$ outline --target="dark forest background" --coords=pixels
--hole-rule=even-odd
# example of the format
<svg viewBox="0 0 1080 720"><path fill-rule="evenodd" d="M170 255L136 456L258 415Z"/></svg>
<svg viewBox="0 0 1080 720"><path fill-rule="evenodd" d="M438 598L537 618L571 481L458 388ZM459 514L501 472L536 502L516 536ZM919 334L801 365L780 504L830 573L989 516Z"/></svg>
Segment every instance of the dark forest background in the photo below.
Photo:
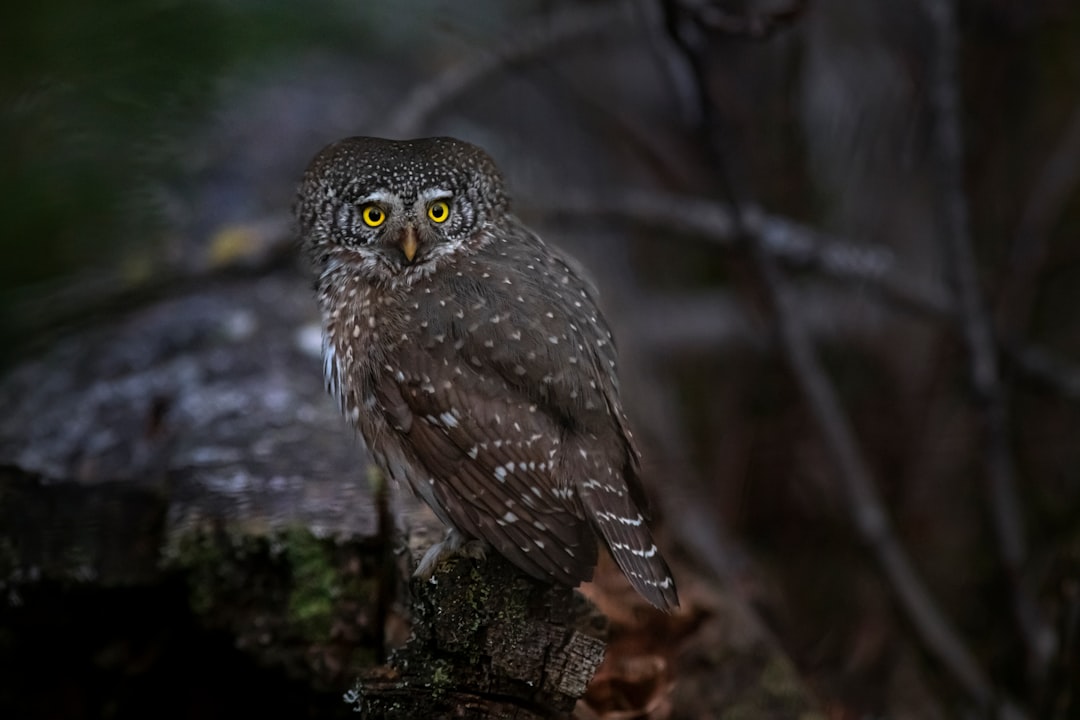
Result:
<svg viewBox="0 0 1080 720"><path fill-rule="evenodd" d="M517 212L594 272L621 347L628 406L647 443L648 478L661 532L691 608L717 593L734 593L756 609L830 717L971 717L970 713L1062 718L1080 715L1080 40L1080 4L1067 0L715 0L399 2L83 2L6 3L0 15L0 367L7 374L72 333L222 276L287 273L302 277L289 218L294 188L308 160L322 145L348 135L453 135L483 145L507 173ZM7 418L32 427L41 417ZM689 704L671 717L696 716Z"/></svg>

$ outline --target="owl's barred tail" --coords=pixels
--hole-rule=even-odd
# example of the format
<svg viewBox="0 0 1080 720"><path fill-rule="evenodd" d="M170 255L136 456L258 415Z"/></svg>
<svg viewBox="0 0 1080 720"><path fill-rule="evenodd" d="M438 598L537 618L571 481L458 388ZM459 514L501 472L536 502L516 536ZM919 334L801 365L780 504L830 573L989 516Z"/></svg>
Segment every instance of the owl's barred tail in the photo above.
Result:
<svg viewBox="0 0 1080 720"><path fill-rule="evenodd" d="M657 609L669 612L678 607L679 603L674 580L667 564L653 540L643 515L625 490L591 480L583 485L581 495L586 511L598 533L602 536L613 558L636 590Z"/></svg>

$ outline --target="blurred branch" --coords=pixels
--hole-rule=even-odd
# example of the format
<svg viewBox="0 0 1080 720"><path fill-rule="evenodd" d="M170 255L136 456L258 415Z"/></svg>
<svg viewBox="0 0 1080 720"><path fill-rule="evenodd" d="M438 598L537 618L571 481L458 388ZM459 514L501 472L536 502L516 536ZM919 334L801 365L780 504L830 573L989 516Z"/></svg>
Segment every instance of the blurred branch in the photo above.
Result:
<svg viewBox="0 0 1080 720"><path fill-rule="evenodd" d="M854 434L833 388L812 347L812 343L800 317L799 298L791 291L775 261L760 239L748 232L747 238L763 284L772 302L780 343L791 369L822 432L847 496L857 531L873 552L897 595L904 610L927 646L964 688L980 708L987 709L992 706L994 694L991 685L958 635L934 601L913 567L909 558L894 534L866 462L858 449Z"/></svg>
<svg viewBox="0 0 1080 720"><path fill-rule="evenodd" d="M1020 219L1008 264L1009 271L1004 279L998 300L998 327L1004 337L1022 336L1033 306L1037 280L1046 262L1050 237L1055 223L1060 219L1069 200L1075 193L1080 182L1080 102L1074 109L1061 138L1048 155L1046 162L1032 187Z"/></svg>
<svg viewBox="0 0 1080 720"><path fill-rule="evenodd" d="M898 266L891 251L881 246L851 241L826 234L784 217L767 213L755 206L744 206L744 224L780 262L789 267L817 272L828 278L850 284L858 289L861 297L877 297L897 308L923 316L954 322L960 321L948 290L913 279ZM569 191L558 200L534 205L531 209L551 217L578 219L605 217L699 237L724 247L733 248L736 240L733 222L726 203L655 190L628 190L611 196L593 197L583 192ZM1039 346L1010 343L998 349L1010 359L1014 370L1025 379L1049 387L1073 401L1080 401L1080 368ZM694 344L714 343L732 335L730 327L720 327L717 323L701 322L684 332L683 342ZM700 336L692 338L689 332L697 332Z"/></svg>
<svg viewBox="0 0 1080 720"><path fill-rule="evenodd" d="M1060 358L1037 346L1025 345L1017 345L1006 348L1006 356L1014 370L1021 372L1025 377L1050 387L1056 392L1075 401L1080 401L1080 369L1065 362Z"/></svg>
<svg viewBox="0 0 1080 720"><path fill-rule="evenodd" d="M622 1L613 4L579 7L531 20L526 30L490 52L465 63L453 66L426 82L416 86L401 104L389 114L389 121L377 134L405 138L418 136L433 116L473 87L510 66L524 62L557 46L598 34L610 32L613 27L632 18L630 6Z"/></svg>
<svg viewBox="0 0 1080 720"><path fill-rule="evenodd" d="M670 46L672 54L681 56L687 73L695 78L704 151L711 154L729 209L731 230L737 245L747 250L757 270L758 277L771 308L781 349L834 461L859 535L875 555L903 609L926 645L984 713L996 705L994 689L960 637L928 592L894 533L867 464L857 446L854 433L829 378L820 363L801 316L800 298L792 291L778 265L775 254L753 220L754 213L743 213L729 177L723 151L718 141L716 113L710 98L699 38L686 37L673 28Z"/></svg>
<svg viewBox="0 0 1080 720"><path fill-rule="evenodd" d="M1027 550L1019 497L1016 488L1016 472L1009 439L1006 399L1000 380L995 338L980 293L970 226L963 171L964 141L961 129L955 10L952 0L924 0L933 29L935 44L931 65L931 77L941 203L944 258L947 271L955 288L962 329L971 365L971 382L983 427L983 461L987 476L995 533L1012 592L1014 613L1028 651L1029 668L1035 679L1042 676L1056 644L1053 630L1042 620L1036 601L1028 589L1024 574Z"/></svg>
<svg viewBox="0 0 1080 720"><path fill-rule="evenodd" d="M896 264L890 248L844 240L751 205L744 207L744 224L776 258L790 268L818 272L829 279L849 284L859 289L861 297L877 297L901 310L950 322L960 322L947 289L913 279ZM727 248L734 248L735 232L727 204L659 190L629 190L595 199L587 193L571 190L557 200L533 205L529 209L550 218L586 219L604 217L695 236ZM1043 385L1076 402L1080 402L1080 369L1062 357L1035 345L1007 341L998 350L1009 358L1012 369L1023 379ZM703 317L701 322L679 329L679 344L714 344L727 338L746 337L735 322L711 322Z"/></svg>
<svg viewBox="0 0 1080 720"><path fill-rule="evenodd" d="M775 349L772 334L731 290L710 290L677 294L642 292L634 302L635 334L640 336L641 347L636 352L654 354L658 359L730 348L749 348L763 353ZM827 286L792 283L794 292L799 295L801 316L808 333L816 340L831 340L843 342L856 342L880 331L880 312L851 312L850 298L844 293Z"/></svg>
<svg viewBox="0 0 1080 720"><path fill-rule="evenodd" d="M899 306L924 314L940 317L951 317L952 303L945 290L918 283L899 270L892 251L880 246L847 242L783 217L769 214L755 206L744 206L742 219L747 230L760 237L767 250L790 267L816 271L835 279L856 284L863 290L876 293ZM616 195L593 197L577 192L564 193L558 201L537 207L545 213L574 217L610 216L633 223L644 224L701 237L724 246L733 247L736 239L735 224L728 204L668 192L629 190Z"/></svg>
<svg viewBox="0 0 1080 720"><path fill-rule="evenodd" d="M649 293L642 288L641 293L634 301L635 335L639 337L640 347L635 349L637 353L649 353L659 358L728 346L744 347L764 345L765 329L755 323L732 292L715 290L672 296L668 294ZM672 318L678 318L678 322L672 322Z"/></svg>
<svg viewBox="0 0 1080 720"><path fill-rule="evenodd" d="M675 102L679 105L683 116L691 125L704 127L708 108L700 93L700 70L698 58L710 41L710 35L720 33L730 37L740 37L756 40L766 39L776 31L792 25L805 8L806 0L791 0L788 6L771 12L755 13L731 13L710 0L638 0L637 5L657 62L669 83L669 89Z"/></svg>
<svg viewBox="0 0 1080 720"><path fill-rule="evenodd" d="M634 21L636 7L631 2L614 2L606 5L577 7L533 20L526 31L484 55L462 64L453 66L426 82L415 87L401 104L389 114L390 119L379 134L401 137L412 137L421 133L431 117L473 87L510 66L525 62L558 46L594 35L608 33L616 26ZM805 0L795 0L788 8L778 11L753 15L733 15L715 7L710 3L682 3L684 11L703 27L759 39L792 22L803 10ZM654 22L660 19L651 12L638 13L638 19L649 18Z"/></svg>
<svg viewBox="0 0 1080 720"><path fill-rule="evenodd" d="M678 0L677 6L703 28L733 36L757 40L766 39L775 32L791 25L802 13L806 5L805 0L793 0L786 7L768 12L738 14L727 11L709 0Z"/></svg>

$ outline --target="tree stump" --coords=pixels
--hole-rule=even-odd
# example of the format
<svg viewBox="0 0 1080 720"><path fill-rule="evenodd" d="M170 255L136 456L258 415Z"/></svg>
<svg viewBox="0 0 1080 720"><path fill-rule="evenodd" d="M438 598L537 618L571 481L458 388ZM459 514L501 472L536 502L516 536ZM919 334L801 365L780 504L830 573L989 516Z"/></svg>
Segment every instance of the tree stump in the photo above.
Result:
<svg viewBox="0 0 1080 720"><path fill-rule="evenodd" d="M364 718L503 718L522 720L568 716L604 657L606 622L591 604L572 589L544 584L528 577L499 556L491 556L479 562L465 558L453 558L442 563L430 581L411 581L413 632L406 645L393 653L387 667L363 676L349 697Z"/></svg>
<svg viewBox="0 0 1080 720"><path fill-rule="evenodd" d="M318 321L308 280L297 273L278 272L215 278L69 328L0 376L0 633L0 717L193 717L282 714L301 717L356 717L354 706L371 718L549 718L570 714L605 653L605 625L578 592L533 581L492 553L484 562L455 558L441 565L432 582L407 581L393 514L372 479L370 461L322 387ZM649 626L612 615L607 671L589 701L597 711L626 713L635 695L634 659L641 653L671 661L657 679L660 698L695 716L716 716L730 708L782 708L752 716L804 717L809 701L774 642L742 614L707 610L688 592L688 607ZM442 534L433 515L402 500L413 554ZM746 696L772 698L782 685L782 700L747 704ZM341 696L359 675L362 679L344 702ZM758 693L755 676L770 680Z"/></svg>

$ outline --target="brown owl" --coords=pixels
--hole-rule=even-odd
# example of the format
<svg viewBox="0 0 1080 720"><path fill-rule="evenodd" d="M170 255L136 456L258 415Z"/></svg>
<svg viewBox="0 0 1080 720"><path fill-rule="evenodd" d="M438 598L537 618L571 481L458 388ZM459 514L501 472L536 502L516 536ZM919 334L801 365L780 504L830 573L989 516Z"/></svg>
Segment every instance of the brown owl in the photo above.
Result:
<svg viewBox="0 0 1080 720"><path fill-rule="evenodd" d="M532 577L574 586L592 577L600 538L635 588L654 606L668 611L679 604L673 578L647 527L647 505L640 479L640 456L621 405L613 340L589 282L513 215L501 175L489 155L473 145L447 137L401 141L355 136L330 145L313 158L299 189L297 212L302 243L317 272L326 383L347 419L359 429L377 463L394 480L407 482L448 527L447 538L427 552L416 573L429 574L442 556L474 540L483 541Z"/></svg>

